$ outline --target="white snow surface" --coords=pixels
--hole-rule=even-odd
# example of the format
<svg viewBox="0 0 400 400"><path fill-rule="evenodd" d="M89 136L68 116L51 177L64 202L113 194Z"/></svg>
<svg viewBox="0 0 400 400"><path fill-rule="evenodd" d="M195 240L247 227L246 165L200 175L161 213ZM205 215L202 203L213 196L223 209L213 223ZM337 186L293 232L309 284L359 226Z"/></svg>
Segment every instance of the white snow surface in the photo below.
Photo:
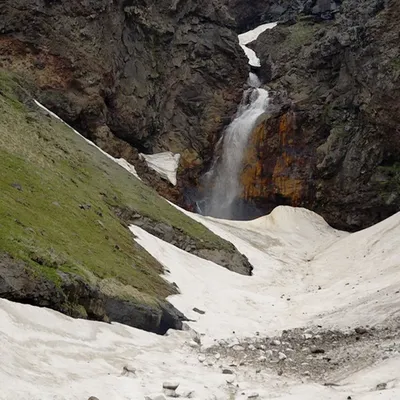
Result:
<svg viewBox="0 0 400 400"><path fill-rule="evenodd" d="M239 43L246 55L249 60L249 65L256 67L261 67L260 61L255 52L251 49L246 46L249 43L257 39L260 34L266 30L274 28L278 24L275 22L273 23L269 23L261 25L254 29L239 35L238 34L239 39Z"/></svg>
<svg viewBox="0 0 400 400"><path fill-rule="evenodd" d="M115 162L132 174L137 178L140 179L135 169L135 167L122 158L117 159L113 157L104 151L96 145L91 141L86 138L60 118L60 117L48 109L36 100L34 100L35 104L38 106L48 114L53 117L65 124L67 126L75 133L81 137L88 143L96 148L103 154L108 158Z"/></svg>
<svg viewBox="0 0 400 400"><path fill-rule="evenodd" d="M202 342L209 346L216 339L227 339L233 343L243 336L254 336L256 331L271 334L287 328L309 324L347 328L362 324L374 325L396 315L400 309L400 297L394 293L400 289L399 265L400 231L400 213L364 231L349 234L332 229L316 214L302 208L278 207L269 215L250 222L225 221L191 215L218 234L230 240L248 257L255 267L254 276L246 277L231 272L211 262L198 258L156 238L137 227L131 227L137 241L156 257L170 271L165 278L177 283L182 294L170 297L170 301L197 322L190 322L190 327L203 334ZM1 400L76 400L96 396L101 400L143 400L145 395L161 391L163 381L180 381L178 393L194 390L194 398L205 400L212 399L229 400L229 385L217 366L206 366L198 361L196 351L190 345L192 333L172 331L163 337L118 324L108 324L72 319L50 310L0 300L0 346L3 358L0 366ZM244 368L238 369L234 378L240 389L236 399L247 398L248 393L257 392L261 399L306 400L315 398L331 400L345 398L349 395L358 400L383 399L398 399L400 395L400 356L396 356L358 371L350 371L343 376L339 387L325 387L318 384L270 374L264 369L259 375ZM390 389L378 392L372 390L380 382L390 382ZM123 374L123 366L136 370L135 374ZM205 315L194 314L192 307L203 308Z"/></svg>
<svg viewBox="0 0 400 400"><path fill-rule="evenodd" d="M350 234L332 229L316 214L302 208L278 207L270 215L248 222L225 221L186 213L232 243L247 256L254 266L254 276L248 277L233 273L211 262L198 258L156 238L135 226L130 227L138 242L157 258L170 271L165 278L178 284L182 294L170 296L170 301L194 321L189 323L191 328L203 334L202 341L206 347L220 338L235 344L242 336L255 336L256 331L270 335L292 327L315 325L345 329L361 325L374 325L399 316L400 297L396 292L400 290L400 213L372 227L357 233ZM160 392L164 381L179 381L178 393L194 391L194 399L217 400L246 399L250 393L257 392L260 399L299 400L321 399L326 400L346 399L350 394L355 400L394 400L400 398L400 358L399 354L358 370L349 370L337 382L340 386L332 387L272 374L266 369L257 374L245 367L237 368L234 381L239 387L237 397L231 397L229 384L218 366L199 363L197 350L192 348L192 331L169 331L168 336L159 336L125 326L73 319L51 310L13 303L0 298L0 339L1 359L0 368L0 400L79 400L94 396L102 400L143 400L146 394ZM376 384L388 381L388 390L375 391ZM193 306L205 310L204 316L193 312ZM136 372L124 374L124 367Z"/></svg>
<svg viewBox="0 0 400 400"><path fill-rule="evenodd" d="M140 155L146 162L149 167L155 171L162 177L168 180L175 186L177 182L176 175L179 164L180 154L175 154L171 152L163 152L155 154L147 155L141 153Z"/></svg>

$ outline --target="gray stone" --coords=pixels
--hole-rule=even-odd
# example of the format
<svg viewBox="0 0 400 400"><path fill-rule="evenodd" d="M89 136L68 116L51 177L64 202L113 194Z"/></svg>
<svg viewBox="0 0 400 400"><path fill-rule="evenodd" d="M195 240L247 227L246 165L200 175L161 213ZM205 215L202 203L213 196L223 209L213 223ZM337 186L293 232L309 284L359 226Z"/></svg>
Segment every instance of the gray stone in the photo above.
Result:
<svg viewBox="0 0 400 400"><path fill-rule="evenodd" d="M282 361L287 359L287 357L284 353L280 352L278 354L279 361L280 360Z"/></svg>
<svg viewBox="0 0 400 400"><path fill-rule="evenodd" d="M231 369L224 368L222 371L223 374L234 374L234 371L230 370Z"/></svg>
<svg viewBox="0 0 400 400"><path fill-rule="evenodd" d="M376 390L379 391L387 389L387 383L380 383L376 386Z"/></svg>

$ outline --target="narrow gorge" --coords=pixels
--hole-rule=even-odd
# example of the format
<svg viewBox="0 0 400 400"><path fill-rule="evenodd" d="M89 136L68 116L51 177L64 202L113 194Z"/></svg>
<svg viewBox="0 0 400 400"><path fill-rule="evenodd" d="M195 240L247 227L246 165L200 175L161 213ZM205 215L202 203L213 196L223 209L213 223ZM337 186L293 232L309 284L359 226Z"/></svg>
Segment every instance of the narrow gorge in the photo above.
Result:
<svg viewBox="0 0 400 400"><path fill-rule="evenodd" d="M248 219L258 212L251 206L240 201L244 189L240 179L243 169L243 159L248 146L250 136L255 126L260 122L260 118L268 111L269 95L267 90L260 88L261 82L255 72L250 72L247 82L249 88L244 91L242 101L232 122L226 129L218 143L215 151L217 155L213 161L211 169L203 176L204 188L204 199L196 203L197 209L201 214L227 219ZM249 61L249 65L254 69L260 67L260 61L255 52L245 45L253 41L264 31L275 27L276 23L262 25L239 36L239 42Z"/></svg>

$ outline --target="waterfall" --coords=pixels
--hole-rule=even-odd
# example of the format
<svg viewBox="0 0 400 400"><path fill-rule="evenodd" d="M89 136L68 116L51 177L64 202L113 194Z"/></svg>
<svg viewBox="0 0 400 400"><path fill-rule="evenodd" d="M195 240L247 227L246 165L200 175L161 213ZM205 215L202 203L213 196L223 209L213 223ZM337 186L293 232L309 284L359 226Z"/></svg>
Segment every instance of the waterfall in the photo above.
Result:
<svg viewBox="0 0 400 400"><path fill-rule="evenodd" d="M211 168L204 176L205 187L208 193L201 203L197 202L197 209L200 213L220 218L229 219L238 218L237 201L242 191L240 180L244 155L249 138L261 115L266 112L269 100L268 91L259 87L261 83L256 73L250 72L247 83L249 87L244 93L241 103L238 108L235 118L227 128L217 146L222 146L222 151L214 160ZM265 24L249 32L239 35L239 42L249 60L251 66L260 67L260 61L253 50L247 48L246 44L256 39L264 30L273 28L277 23Z"/></svg>

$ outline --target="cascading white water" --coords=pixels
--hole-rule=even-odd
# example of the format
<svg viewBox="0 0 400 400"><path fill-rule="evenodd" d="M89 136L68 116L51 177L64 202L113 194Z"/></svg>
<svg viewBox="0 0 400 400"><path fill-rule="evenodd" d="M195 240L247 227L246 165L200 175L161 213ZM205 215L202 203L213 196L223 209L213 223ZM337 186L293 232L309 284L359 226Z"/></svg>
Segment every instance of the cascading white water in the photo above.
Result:
<svg viewBox="0 0 400 400"><path fill-rule="evenodd" d="M239 176L241 171L243 158L250 134L255 126L258 119L265 111L268 105L268 91L260 88L251 88L246 91L236 117L226 130L223 140L223 148L221 157L218 163L211 172L212 176L213 184L206 208L206 214L222 218L229 219L234 216L233 209L235 199L240 195L241 187ZM245 104L248 99L249 103Z"/></svg>
<svg viewBox="0 0 400 400"><path fill-rule="evenodd" d="M223 137L221 157L215 160L212 167L205 177L206 185L210 187L208 196L203 202L202 208L198 203L198 211L204 214L227 219L231 219L236 216L235 203L241 192L240 174L241 172L244 154L250 135L254 128L260 116L267 110L269 97L268 92L260 87L261 83L257 75L250 72L247 84L251 87L244 92L242 101L239 107L235 118L225 131ZM246 47L246 44L256 39L264 30L273 28L277 23L263 25L249 32L239 35L239 42L249 59L249 64L253 66L260 66L260 61L257 57L254 51Z"/></svg>

